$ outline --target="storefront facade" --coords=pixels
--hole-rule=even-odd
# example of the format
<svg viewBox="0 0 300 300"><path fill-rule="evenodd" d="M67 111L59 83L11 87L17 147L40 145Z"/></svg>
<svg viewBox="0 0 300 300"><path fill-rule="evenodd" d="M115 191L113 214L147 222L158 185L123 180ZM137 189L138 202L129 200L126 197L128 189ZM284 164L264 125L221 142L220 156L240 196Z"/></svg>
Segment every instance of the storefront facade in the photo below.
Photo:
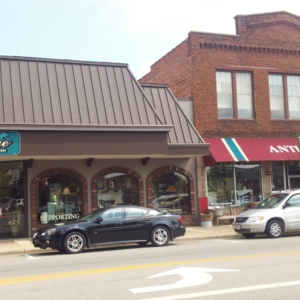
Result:
<svg viewBox="0 0 300 300"><path fill-rule="evenodd" d="M197 202L194 182L197 176L195 162L197 156L209 154L207 146L184 114L167 86L149 85L139 85L130 72L127 65L8 57L2 57L0 61L1 73L1 92L0 101L4 106L4 112L0 117L1 128L0 141L0 238L29 237L38 229L53 223L75 220L90 211L112 205L135 205L158 208L171 212L182 214L186 225L196 224L198 216Z"/></svg>
<svg viewBox="0 0 300 300"><path fill-rule="evenodd" d="M221 204L225 205L230 204L242 205L260 201L272 192L288 189L300 188L300 181L299 144L297 138L251 139L235 138L209 138L204 140L210 144L210 155L203 158L206 169L208 198L211 205Z"/></svg>

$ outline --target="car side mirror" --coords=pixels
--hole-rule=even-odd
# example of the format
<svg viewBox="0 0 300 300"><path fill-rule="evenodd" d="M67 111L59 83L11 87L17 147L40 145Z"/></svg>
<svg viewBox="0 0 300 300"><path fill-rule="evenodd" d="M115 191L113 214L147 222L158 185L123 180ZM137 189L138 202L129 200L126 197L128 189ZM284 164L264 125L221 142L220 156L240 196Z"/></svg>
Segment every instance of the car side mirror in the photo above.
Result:
<svg viewBox="0 0 300 300"><path fill-rule="evenodd" d="M286 203L285 203L283 207L284 209L291 206L292 205L288 202Z"/></svg>
<svg viewBox="0 0 300 300"><path fill-rule="evenodd" d="M103 221L103 218L100 216L96 218L94 222L97 223L99 223Z"/></svg>

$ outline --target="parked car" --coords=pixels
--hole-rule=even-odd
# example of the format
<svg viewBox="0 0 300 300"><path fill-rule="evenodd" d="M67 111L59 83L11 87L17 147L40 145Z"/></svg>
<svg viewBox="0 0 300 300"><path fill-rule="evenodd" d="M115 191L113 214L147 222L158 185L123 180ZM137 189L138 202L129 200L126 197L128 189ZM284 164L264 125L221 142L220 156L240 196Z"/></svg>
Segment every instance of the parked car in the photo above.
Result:
<svg viewBox="0 0 300 300"><path fill-rule="evenodd" d="M72 222L57 224L41 229L33 235L33 242L34 246L43 249L50 248L69 253L79 253L83 251L86 246L88 248L96 245L120 243L136 243L143 246L150 242L155 246L164 246L177 237L184 236L186 230L182 222L182 218L180 215L166 214L155 210L137 206L113 206L92 212L81 218Z"/></svg>
<svg viewBox="0 0 300 300"><path fill-rule="evenodd" d="M283 191L272 194L253 208L243 212L241 214L237 215L232 225L235 231L247 238L251 238L258 234L267 234L268 237L277 238L286 232L290 232L300 230L300 188L295 190Z"/></svg>

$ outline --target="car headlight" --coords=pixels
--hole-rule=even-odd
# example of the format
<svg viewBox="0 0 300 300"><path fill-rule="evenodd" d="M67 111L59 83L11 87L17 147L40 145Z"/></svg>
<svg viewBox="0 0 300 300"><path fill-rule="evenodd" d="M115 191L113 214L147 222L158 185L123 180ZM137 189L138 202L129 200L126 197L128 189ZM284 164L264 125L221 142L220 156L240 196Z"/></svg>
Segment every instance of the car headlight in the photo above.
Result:
<svg viewBox="0 0 300 300"><path fill-rule="evenodd" d="M40 235L44 236L47 235L51 235L55 234L56 230L56 228L53 228L49 229L45 231Z"/></svg>
<svg viewBox="0 0 300 300"><path fill-rule="evenodd" d="M251 217L247 220L250 222L258 222L263 220L265 218L262 216L255 216Z"/></svg>

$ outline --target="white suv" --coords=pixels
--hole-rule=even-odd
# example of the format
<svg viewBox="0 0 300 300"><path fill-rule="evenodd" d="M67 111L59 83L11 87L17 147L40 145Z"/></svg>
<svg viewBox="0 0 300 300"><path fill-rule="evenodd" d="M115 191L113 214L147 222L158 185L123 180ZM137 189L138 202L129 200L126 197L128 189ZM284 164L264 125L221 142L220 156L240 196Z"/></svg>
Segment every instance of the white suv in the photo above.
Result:
<svg viewBox="0 0 300 300"><path fill-rule="evenodd" d="M300 230L300 189L295 190L283 191L272 194L253 208L243 212L236 217L232 225L234 230L247 238L251 238L260 233L264 233L273 238L281 237L282 233Z"/></svg>

